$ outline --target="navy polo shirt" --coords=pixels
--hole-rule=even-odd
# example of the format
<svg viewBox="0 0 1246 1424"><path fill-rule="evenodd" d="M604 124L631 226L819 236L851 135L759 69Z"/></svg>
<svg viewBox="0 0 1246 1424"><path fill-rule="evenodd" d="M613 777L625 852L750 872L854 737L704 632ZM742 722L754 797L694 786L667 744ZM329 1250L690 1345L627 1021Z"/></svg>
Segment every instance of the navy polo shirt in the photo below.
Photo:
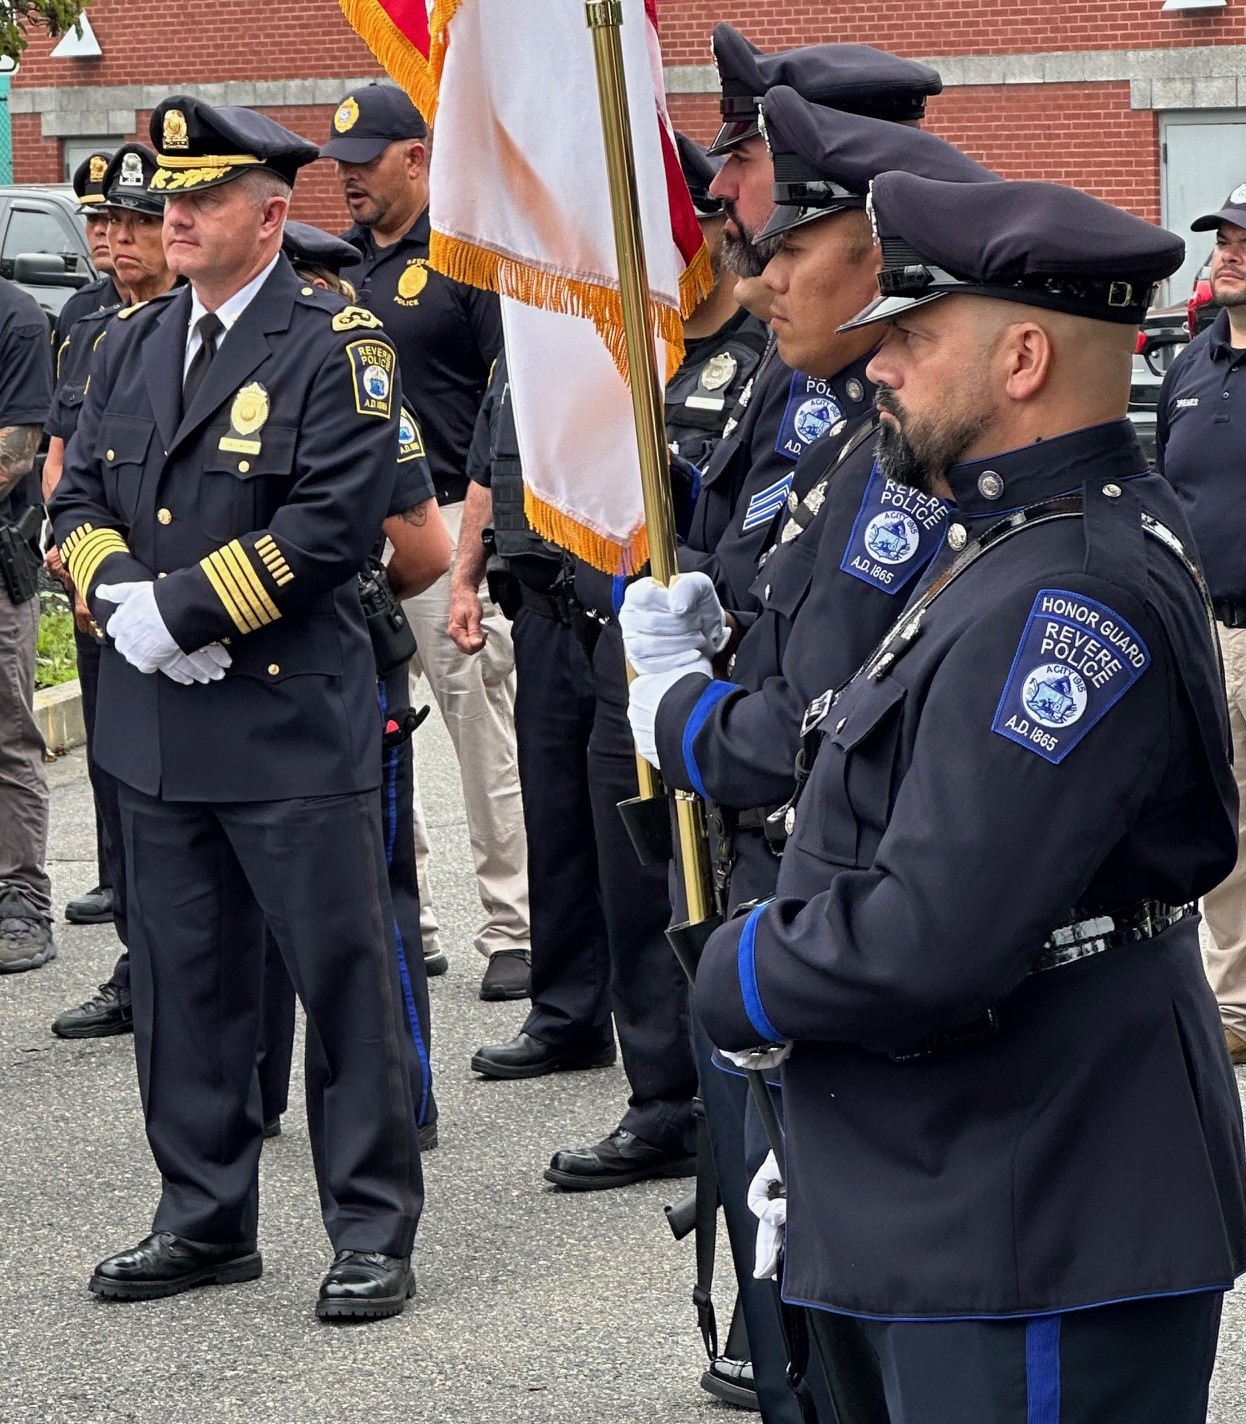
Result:
<svg viewBox="0 0 1246 1424"><path fill-rule="evenodd" d="M359 304L378 316L398 352L403 391L418 418L439 504L463 501L466 493L468 452L489 375L502 343L500 308L497 295L450 280L427 265L430 229L427 209L400 240L387 247L377 247L370 232L355 226L343 236L360 250L360 263L341 272L357 288Z"/></svg>
<svg viewBox="0 0 1246 1424"><path fill-rule="evenodd" d="M1213 599L1246 605L1246 350L1231 347L1228 311L1221 310L1211 327L1194 339L1174 361L1161 387L1157 416L1157 466L1174 488L1193 534Z"/></svg>
<svg viewBox="0 0 1246 1424"><path fill-rule="evenodd" d="M21 426L42 426L48 417L53 389L53 366L47 318L31 296L7 280L0 279L0 429ZM0 492L0 518L15 517L29 501L20 483L18 491Z"/></svg>

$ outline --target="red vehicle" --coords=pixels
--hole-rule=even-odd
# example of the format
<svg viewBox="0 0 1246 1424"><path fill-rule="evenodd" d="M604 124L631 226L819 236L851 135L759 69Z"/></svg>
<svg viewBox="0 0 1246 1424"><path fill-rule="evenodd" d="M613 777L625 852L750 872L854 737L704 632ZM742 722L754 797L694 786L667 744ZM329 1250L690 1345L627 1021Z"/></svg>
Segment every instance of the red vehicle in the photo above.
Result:
<svg viewBox="0 0 1246 1424"><path fill-rule="evenodd" d="M1213 297L1210 280L1210 254L1208 260L1201 267L1196 275L1192 292L1187 304L1186 326L1192 338L1212 323L1220 309L1219 305Z"/></svg>

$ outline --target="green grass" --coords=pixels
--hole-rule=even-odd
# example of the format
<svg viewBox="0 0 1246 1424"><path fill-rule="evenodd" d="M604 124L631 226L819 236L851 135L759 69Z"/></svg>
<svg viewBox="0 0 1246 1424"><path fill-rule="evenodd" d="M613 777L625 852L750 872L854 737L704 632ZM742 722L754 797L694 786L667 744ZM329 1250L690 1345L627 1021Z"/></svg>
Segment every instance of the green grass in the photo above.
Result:
<svg viewBox="0 0 1246 1424"><path fill-rule="evenodd" d="M61 593L43 592L41 596L41 614L38 634L35 683L37 688L49 688L74 679L77 675L73 617L67 600Z"/></svg>

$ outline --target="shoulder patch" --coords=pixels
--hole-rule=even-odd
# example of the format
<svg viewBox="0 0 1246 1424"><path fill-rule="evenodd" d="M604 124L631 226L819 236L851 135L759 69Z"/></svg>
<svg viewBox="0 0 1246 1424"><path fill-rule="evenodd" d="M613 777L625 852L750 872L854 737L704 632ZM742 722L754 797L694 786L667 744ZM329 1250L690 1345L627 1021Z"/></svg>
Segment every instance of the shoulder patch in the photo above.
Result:
<svg viewBox="0 0 1246 1424"><path fill-rule="evenodd" d="M839 567L842 571L892 596L902 591L926 567L943 541L949 506L944 501L888 479L875 464Z"/></svg>
<svg viewBox="0 0 1246 1424"><path fill-rule="evenodd" d="M332 316L331 326L334 331L343 332L360 329L376 329L382 326L381 320L372 313L364 308L354 305L349 305Z"/></svg>
<svg viewBox="0 0 1246 1424"><path fill-rule="evenodd" d="M404 406L400 409L399 420L399 463L406 463L425 456L425 452L420 430L416 421L408 409Z"/></svg>
<svg viewBox="0 0 1246 1424"><path fill-rule="evenodd" d="M1025 627L992 724L992 730L1058 765L1143 675L1151 661L1147 647L1135 630L1110 608L1084 595L1054 588L1039 591Z"/></svg>
<svg viewBox="0 0 1246 1424"><path fill-rule="evenodd" d="M396 360L395 352L388 342L364 339L347 343L346 350L350 360L353 391L357 413L389 419L392 414L393 400L393 382Z"/></svg>
<svg viewBox="0 0 1246 1424"><path fill-rule="evenodd" d="M775 444L775 452L793 461L797 461L807 447L827 433L842 419L843 413L828 382L794 370L790 381L788 399Z"/></svg>

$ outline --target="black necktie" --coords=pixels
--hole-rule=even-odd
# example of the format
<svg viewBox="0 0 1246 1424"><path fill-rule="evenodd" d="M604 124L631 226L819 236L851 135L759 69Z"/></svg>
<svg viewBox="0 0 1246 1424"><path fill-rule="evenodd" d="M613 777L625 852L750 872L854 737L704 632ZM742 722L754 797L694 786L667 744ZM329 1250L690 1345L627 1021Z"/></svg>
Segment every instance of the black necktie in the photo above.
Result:
<svg viewBox="0 0 1246 1424"><path fill-rule="evenodd" d="M202 341L192 360L184 378L183 397L183 413L190 411L196 394L203 383L216 353L217 338L224 329L221 321L214 313L205 313L196 326Z"/></svg>

